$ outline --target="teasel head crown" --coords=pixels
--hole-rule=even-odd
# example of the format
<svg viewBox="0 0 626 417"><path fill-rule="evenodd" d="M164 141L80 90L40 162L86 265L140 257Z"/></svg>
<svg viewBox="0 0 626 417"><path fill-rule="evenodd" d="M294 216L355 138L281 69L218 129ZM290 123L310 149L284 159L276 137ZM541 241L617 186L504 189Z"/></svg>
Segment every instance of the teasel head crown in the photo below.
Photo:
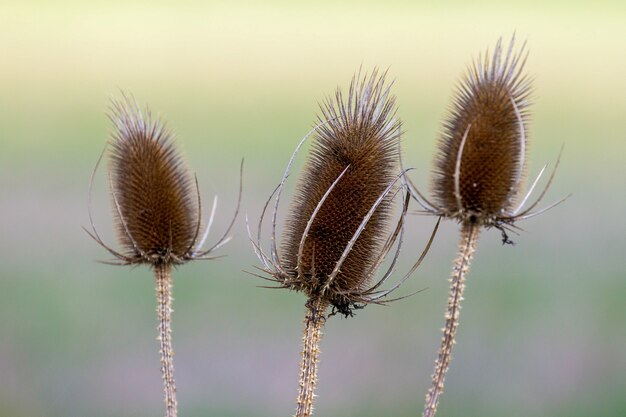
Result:
<svg viewBox="0 0 626 417"><path fill-rule="evenodd" d="M205 232L200 236L202 224L200 196L197 181L190 173L175 144L174 136L162 121L153 118L149 109L142 110L133 98L122 93L122 100L112 99L109 117L115 126L109 144L109 167L108 174L113 204L113 213L119 241L123 249L119 253L103 243L94 226L90 211L90 219L92 223L92 232L88 232L93 238L115 256L120 264L180 264L192 259L204 259L208 253L225 243L233 222L219 241L208 250L201 249L208 234L215 210L216 199Z"/></svg>
<svg viewBox="0 0 626 417"><path fill-rule="evenodd" d="M401 176L399 162L401 123L395 117L395 99L385 81L385 73L379 75L375 69L369 76L354 75L347 97L338 89L334 97L326 100L321 106L318 125L300 142L278 188L274 209L274 219L271 251L269 256L262 251L260 239L264 210L259 226L255 249L267 273L283 287L305 292L310 299L324 299L342 314L351 314L351 308L371 302L379 302L389 292L377 291L381 282L371 283L376 269L390 250L399 233L409 199L404 199L403 214L394 231L389 232L394 196L405 191L399 184ZM280 256L275 243L276 211L284 183L295 155L304 141L315 133L310 154L296 188L295 196L286 219ZM382 279L389 276L391 269Z"/></svg>
<svg viewBox="0 0 626 417"><path fill-rule="evenodd" d="M531 80L523 71L527 57L524 44L516 52L514 35L505 51L499 39L492 55L488 52L473 63L457 87L449 113L444 123L435 160L432 181L433 197L430 202L413 187L414 195L427 212L488 227L503 227L516 221L536 215L545 210L531 213L532 209L539 203L553 179L553 172L546 187L534 204L522 211L523 207L544 171L544 167L526 195L519 202L521 189L525 179L530 95L532 91Z"/></svg>

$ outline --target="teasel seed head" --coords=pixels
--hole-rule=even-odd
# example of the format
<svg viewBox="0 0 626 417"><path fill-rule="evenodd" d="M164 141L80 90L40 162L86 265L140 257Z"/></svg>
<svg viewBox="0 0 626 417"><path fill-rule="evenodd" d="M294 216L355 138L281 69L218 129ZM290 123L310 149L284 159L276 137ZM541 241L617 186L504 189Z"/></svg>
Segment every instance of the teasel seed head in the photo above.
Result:
<svg viewBox="0 0 626 417"><path fill-rule="evenodd" d="M192 259L212 259L205 256L229 240L228 236L238 212L241 198L241 185L237 210L225 234L208 250L201 249L208 234L215 210L216 198L206 229L200 238L202 208L197 181L190 173L176 146L174 136L161 120L153 118L149 109L141 110L134 98L123 93L121 99L112 99L109 117L115 127L108 145L109 168L108 173L115 225L122 249L119 253L103 243L95 228L89 207L92 231L87 231L96 241L114 255L121 264L146 264L154 266L166 264L181 264ZM99 164L99 159L90 184L90 195L94 176Z"/></svg>
<svg viewBox="0 0 626 417"><path fill-rule="evenodd" d="M315 133L312 149L296 188L295 196L286 219L280 256L273 236L270 257L260 250L260 227L255 249L267 272L283 287L304 292L311 299L323 299L344 314L350 314L352 306L369 301L371 279L381 257L389 252L388 228L393 208L393 197L400 192L399 148L401 131L400 121L395 118L395 99L385 81L385 73L379 75L375 69L369 76L357 74L353 77L347 97L340 89L320 106L319 123L310 134ZM279 189L275 206L274 221L282 187L289 171L291 160Z"/></svg>
<svg viewBox="0 0 626 417"><path fill-rule="evenodd" d="M345 248L372 206L398 173L400 121L392 120L395 98L389 96L384 84L384 77L377 78L375 73L367 80L353 79L347 102L339 89L336 93L334 101L329 99L323 104L319 121L329 121L319 128L308 160L296 189L296 194L288 217L283 242L284 266L292 275L297 275L297 268L303 270L306 277L303 282L306 291L312 293L319 292L333 271ZM349 253L331 286L331 292L340 293L365 288L368 268L372 266L376 253L382 247L392 207L391 195L387 194L376 210ZM332 190L317 213L310 228L300 257L299 247L308 222L320 201L336 179L347 169L345 173Z"/></svg>
<svg viewBox="0 0 626 417"><path fill-rule="evenodd" d="M564 201L568 196L540 210L532 211L541 201L552 182L559 162L559 157L545 187L535 202L523 208L545 170L545 165L524 196L520 198L521 187L525 181L530 95L532 91L531 80L523 71L527 56L524 43L519 50L515 51L515 35L505 52L500 38L491 56L488 52L473 63L458 86L447 118L444 123L435 160L432 181L433 197L430 201L411 183L411 193L426 213L487 227L495 227L503 231L503 243L511 243L504 229L511 231L515 222L538 215Z"/></svg>
<svg viewBox="0 0 626 417"><path fill-rule="evenodd" d="M111 116L116 128L111 141L110 166L112 194L116 208L115 217L119 240L127 257L150 263L182 262L193 246L196 235L198 212L194 197L193 179L174 145L172 134L162 123L153 120L148 110L144 115L138 108L114 101Z"/></svg>
<svg viewBox="0 0 626 417"><path fill-rule="evenodd" d="M443 129L435 165L433 184L435 202L447 216L461 220L474 219L479 223L492 224L511 211L523 181L525 166L530 80L523 72L526 55L523 47L516 53L512 40L504 57L501 40L497 43L493 56L486 55L474 62L455 92L453 103Z"/></svg>

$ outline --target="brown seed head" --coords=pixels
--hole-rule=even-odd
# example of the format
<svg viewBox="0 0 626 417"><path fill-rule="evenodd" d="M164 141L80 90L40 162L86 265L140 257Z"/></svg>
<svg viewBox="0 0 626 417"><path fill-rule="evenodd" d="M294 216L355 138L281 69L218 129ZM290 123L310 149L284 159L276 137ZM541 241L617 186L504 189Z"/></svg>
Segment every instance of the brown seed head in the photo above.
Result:
<svg viewBox="0 0 626 417"><path fill-rule="evenodd" d="M492 57L486 54L484 59L480 57L473 64L457 88L448 117L444 124L435 164L434 177L432 182L435 206L446 216L487 225L497 224L499 218L506 217L510 212L523 180L525 169L527 111L530 88L530 79L522 73L526 57L523 46L518 52L514 52L514 39L512 39L507 51L503 54L501 39L497 44Z"/></svg>
<svg viewBox="0 0 626 417"><path fill-rule="evenodd" d="M115 126L111 141L109 172L114 203L114 213L119 239L124 249L124 256L134 263L160 264L165 263L180 263L189 257L197 235L198 223L198 213L193 180L174 144L173 135L160 121L152 119L149 110L142 112L136 103L125 97L122 101L113 100L110 117Z"/></svg>
<svg viewBox="0 0 626 417"><path fill-rule="evenodd" d="M400 122L393 118L395 110L395 97L389 94L390 86L385 86L385 73L379 76L375 70L369 77L354 76L346 99L339 88L333 98L328 98L321 107L320 121L325 123L318 129L306 166L297 186L282 244L282 267L291 278L291 287L305 292L311 297L324 297L341 311L349 302L343 294L363 290L368 283L370 271L384 242L392 204L391 192L387 195L372 216L344 261L332 284L329 279L349 242L374 204L398 174ZM305 237L303 249L300 254L300 245L308 223L317 208L317 212ZM331 187L333 187L320 207L317 206Z"/></svg>

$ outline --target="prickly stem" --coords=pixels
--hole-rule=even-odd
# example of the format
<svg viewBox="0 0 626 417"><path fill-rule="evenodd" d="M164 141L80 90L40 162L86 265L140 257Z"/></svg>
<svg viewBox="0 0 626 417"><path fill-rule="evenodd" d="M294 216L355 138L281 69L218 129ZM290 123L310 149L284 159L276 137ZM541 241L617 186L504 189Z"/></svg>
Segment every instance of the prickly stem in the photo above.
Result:
<svg viewBox="0 0 626 417"><path fill-rule="evenodd" d="M154 267L156 285L157 307L158 321L158 339L160 346L160 353L161 369L164 387L164 400L166 408L165 417L177 417L177 411L176 386L175 386L173 360L174 352L172 348L171 320L172 306L172 289L171 268L171 264L161 264Z"/></svg>
<svg viewBox="0 0 626 417"><path fill-rule="evenodd" d="M299 392L297 400L297 408L295 417L308 417L312 415L312 411L317 380L317 370L319 351L319 345L322 335L322 329L326 320L325 311L327 307L327 302L312 299L307 302L307 311L304 322L303 346L300 379Z"/></svg>
<svg viewBox="0 0 626 417"><path fill-rule="evenodd" d="M480 229L476 224L467 222L462 225L461 238L459 244L459 254L455 262L450 280L451 285L449 293L448 304L445 317L445 324L442 341L435 364L434 372L432 376L432 384L427 394L423 413L423 417L434 417L436 412L440 397L443 393L446 374L452 358L451 354L455 341L455 337L459 322L461 303L463 299L463 293L465 286L465 278L475 251Z"/></svg>

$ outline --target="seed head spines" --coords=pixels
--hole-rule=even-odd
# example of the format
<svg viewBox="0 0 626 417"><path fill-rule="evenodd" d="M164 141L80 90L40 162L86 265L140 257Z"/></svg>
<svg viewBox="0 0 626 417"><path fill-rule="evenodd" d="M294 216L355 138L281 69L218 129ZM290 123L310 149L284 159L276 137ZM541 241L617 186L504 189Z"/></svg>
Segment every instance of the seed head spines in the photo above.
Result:
<svg viewBox="0 0 626 417"><path fill-rule="evenodd" d="M197 236L199 215L194 187L194 181L175 146L173 136L161 121L153 119L148 109L143 113L136 103L125 97L123 101L113 100L110 115L116 129L110 141L110 161L109 165L112 197L116 208L114 212L119 239L128 258L141 262L154 264L174 262L179 263L188 257Z"/></svg>
<svg viewBox="0 0 626 417"><path fill-rule="evenodd" d="M328 98L321 108L320 121L327 120L319 129L304 173L298 185L286 231L283 247L286 269L294 271L298 266L308 274L315 272L316 280L323 280L331 274L345 247L372 205L393 179L397 170L399 146L400 123L389 119L393 109L395 98L389 96L389 90L385 86L383 77L377 78L375 72L368 81L354 77L347 100L343 97L341 90L337 90L334 101ZM385 228L391 207L391 199L387 197L370 220L365 231L361 234L332 285L336 291L354 290L363 286L362 280L375 252L381 245L380 230ZM326 192L344 170L343 176L336 184L317 213L308 233L302 258L298 259L298 249L307 221Z"/></svg>
<svg viewBox="0 0 626 417"><path fill-rule="evenodd" d="M448 117L444 124L436 158L433 182L434 203L446 216L462 219L472 218L484 224L496 224L498 218L505 217L510 213L523 181L527 143L527 130L529 95L531 91L530 78L523 73L526 56L524 45L515 53L513 38L504 57L501 40L497 43L493 56L479 57L468 70L465 77L458 85Z"/></svg>
<svg viewBox="0 0 626 417"><path fill-rule="evenodd" d="M394 198L402 190L399 163L400 121L394 118L395 99L385 81L385 73L380 75L374 70L370 75L354 77L346 98L340 89L320 106L319 124L314 129L314 142L302 175L298 182L280 246L281 254L273 247L269 257L261 251L259 238L254 248L267 272L283 287L305 292L312 299L322 298L340 313L349 315L353 307L380 299L382 291L374 293L370 281L374 271L391 248L388 229ZM394 242L398 235L399 225L392 235ZM279 197L282 189L282 181L277 190ZM407 214L405 203L402 215Z"/></svg>
<svg viewBox="0 0 626 417"><path fill-rule="evenodd" d="M91 230L84 229L93 239L117 259L103 263L122 265L143 263L156 267L161 265L180 264L193 259L216 259L208 255L229 241L229 235L240 209L242 190L243 160L241 164L239 195L236 209L230 224L218 241L207 249L202 248L211 228L217 201L215 197L211 214L203 232L202 209L198 181L188 170L182 157L176 148L174 136L161 120L153 119L149 109L142 110L132 96L122 93L122 99L112 99L108 115L114 126L114 130L92 173L89 188L89 202L88 207ZM91 192L96 172L104 155L109 157L108 177L111 194L114 220L122 250L117 252L105 243L96 230L91 211Z"/></svg>

